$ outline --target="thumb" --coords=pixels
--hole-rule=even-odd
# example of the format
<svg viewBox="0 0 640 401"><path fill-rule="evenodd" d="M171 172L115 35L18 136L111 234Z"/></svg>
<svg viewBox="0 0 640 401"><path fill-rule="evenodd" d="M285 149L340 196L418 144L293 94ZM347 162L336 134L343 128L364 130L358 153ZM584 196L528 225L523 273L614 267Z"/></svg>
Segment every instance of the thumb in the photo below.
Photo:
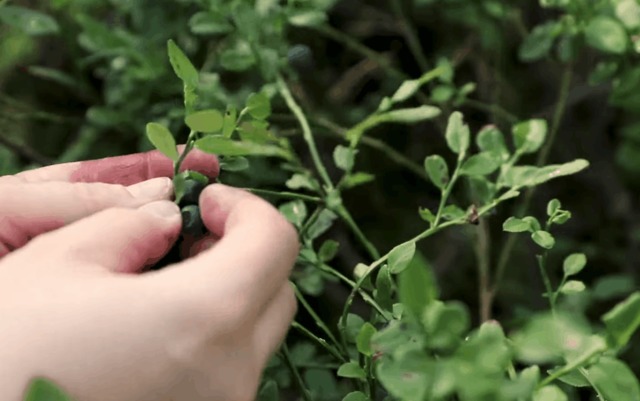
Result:
<svg viewBox="0 0 640 401"><path fill-rule="evenodd" d="M59 229L37 237L20 250L8 255L28 259L26 266L43 266L38 261L44 257L48 266L88 265L99 266L113 272L124 273L137 273L145 267L157 261L166 254L180 233L181 223L180 210L175 203L168 201L157 201L145 205L137 209L113 208L97 213Z"/></svg>

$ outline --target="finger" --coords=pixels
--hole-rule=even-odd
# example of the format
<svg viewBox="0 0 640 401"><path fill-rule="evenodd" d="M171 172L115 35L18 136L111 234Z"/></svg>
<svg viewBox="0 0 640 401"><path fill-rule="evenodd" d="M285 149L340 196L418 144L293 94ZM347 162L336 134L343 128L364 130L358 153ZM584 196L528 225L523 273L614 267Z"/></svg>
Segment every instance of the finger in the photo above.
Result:
<svg viewBox="0 0 640 401"><path fill-rule="evenodd" d="M173 177L173 162L159 151L155 150L147 152L86 161L59 164L19 173L14 176L28 182L59 181L82 182L98 182L127 185L131 185L146 180L159 177ZM181 171L188 170L196 170L212 178L217 177L219 170L218 159L213 155L194 149L187 156L181 165ZM185 145L179 145L177 151L182 152ZM7 177L0 177L0 182Z"/></svg>
<svg viewBox="0 0 640 401"><path fill-rule="evenodd" d="M290 283L288 282L283 285L273 301L271 302L257 322L254 333L254 343L262 366L266 364L271 356L276 352L284 340L297 311L297 305L295 295Z"/></svg>
<svg viewBox="0 0 640 401"><path fill-rule="evenodd" d="M35 266L42 265L40 258L45 257L47 266L95 266L119 273L139 273L143 268L156 262L167 253L179 234L181 226L181 218L178 206L171 201L157 201L145 205L137 209L110 208L52 232L41 235L19 250L9 256L13 258L26 259L24 266Z"/></svg>
<svg viewBox="0 0 640 401"><path fill-rule="evenodd" d="M203 220L209 231L220 238L214 246L180 263L170 266L160 273L165 286L170 286L177 291L188 291L196 296L211 297L213 285L224 279L225 292L232 298L229 302L238 302L238 310L243 310L248 314L257 314L262 306L270 300L288 278L297 257L299 249L298 235L292 225L272 206L262 199L245 191L218 184L213 184L204 189L200 197L200 203Z"/></svg>
<svg viewBox="0 0 640 401"><path fill-rule="evenodd" d="M153 201L172 199L173 186L170 178L157 178L128 187L113 184L53 182L0 185L0 244L3 244L5 249L0 249L0 257L8 252L23 246L30 240L40 234L51 231L107 208L114 207L136 208Z"/></svg>

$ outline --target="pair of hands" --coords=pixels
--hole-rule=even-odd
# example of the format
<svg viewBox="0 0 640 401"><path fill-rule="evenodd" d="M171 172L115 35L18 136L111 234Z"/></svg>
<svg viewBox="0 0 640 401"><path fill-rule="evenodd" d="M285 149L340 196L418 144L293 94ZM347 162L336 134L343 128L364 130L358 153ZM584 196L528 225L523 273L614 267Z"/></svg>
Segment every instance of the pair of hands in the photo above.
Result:
<svg viewBox="0 0 640 401"><path fill-rule="evenodd" d="M244 191L218 184L210 185L201 193L200 204L203 220L210 234L190 247L188 259L159 271L137 274L168 252L181 231L180 209L172 202L172 163L156 151L146 153L52 166L0 178L0 398L9 401L21 401L29 381L36 375L52 379L78 401L191 401L206 400L253 401L264 367L285 336L297 308L288 277L299 250L296 230L269 203ZM193 150L182 166L215 177L219 171L216 158Z"/></svg>

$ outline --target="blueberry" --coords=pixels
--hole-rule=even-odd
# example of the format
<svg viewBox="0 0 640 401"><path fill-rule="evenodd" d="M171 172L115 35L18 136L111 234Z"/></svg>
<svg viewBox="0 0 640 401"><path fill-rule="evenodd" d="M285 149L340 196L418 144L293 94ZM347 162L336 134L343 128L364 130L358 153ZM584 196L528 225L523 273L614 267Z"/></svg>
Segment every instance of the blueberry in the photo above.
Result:
<svg viewBox="0 0 640 401"><path fill-rule="evenodd" d="M179 206L198 205L199 198L200 194L206 185L200 181L192 179L186 179L185 182L184 194L179 203Z"/></svg>
<svg viewBox="0 0 640 401"><path fill-rule="evenodd" d="M189 205L182 208L181 211L183 224L182 225L182 233L198 237L203 235L206 231L201 216L199 207L196 205Z"/></svg>
<svg viewBox="0 0 640 401"><path fill-rule="evenodd" d="M289 49L287 55L289 64L297 71L300 73L310 73L314 71L315 67L315 63L312 51L307 45L300 44L296 44Z"/></svg>

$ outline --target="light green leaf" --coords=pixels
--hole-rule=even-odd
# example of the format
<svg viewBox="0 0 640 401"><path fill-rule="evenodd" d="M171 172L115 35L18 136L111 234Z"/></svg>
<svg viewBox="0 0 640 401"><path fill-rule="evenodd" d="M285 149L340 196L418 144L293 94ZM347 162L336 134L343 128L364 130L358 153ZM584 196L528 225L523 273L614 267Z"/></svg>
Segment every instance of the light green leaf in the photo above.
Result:
<svg viewBox="0 0 640 401"><path fill-rule="evenodd" d="M506 145L503 133L494 125L488 125L481 129L476 138L476 143L479 149L484 152L489 152L497 156L499 160L504 161L508 160L510 156L510 153Z"/></svg>
<svg viewBox="0 0 640 401"><path fill-rule="evenodd" d="M207 136L200 139L195 142L195 147L205 152L222 156L246 156L250 155L261 156L273 156L285 159L290 159L290 155L284 150L276 146L258 144L242 141L234 141L228 138L213 136Z"/></svg>
<svg viewBox="0 0 640 401"><path fill-rule="evenodd" d="M588 368L585 375L606 401L623 401L640 400L640 385L636 376L632 370L623 361L606 356L602 356L597 363Z"/></svg>
<svg viewBox="0 0 640 401"><path fill-rule="evenodd" d="M555 39L561 27L559 23L555 21L552 21L535 27L525 39L519 49L519 56L520 60L527 62L535 61L543 58L548 55L553 45Z"/></svg>
<svg viewBox="0 0 640 401"><path fill-rule="evenodd" d="M470 135L469 127L463 122L463 115L459 112L455 112L450 115L445 135L448 146L453 152L459 155L467 151L468 147L469 147Z"/></svg>
<svg viewBox="0 0 640 401"><path fill-rule="evenodd" d="M299 189L306 189L314 191L319 189L319 185L314 179L309 176L297 173L296 173L286 182L286 186L290 189L296 190Z"/></svg>
<svg viewBox="0 0 640 401"><path fill-rule="evenodd" d="M448 167L445 161L441 156L437 155L433 155L426 158L424 162L424 166L427 173L430 179L434 185L440 189L444 189L449 181L449 172Z"/></svg>
<svg viewBox="0 0 640 401"><path fill-rule="evenodd" d="M437 286L435 282L435 278L428 263L410 263L408 267L401 272L398 277L398 289L399 301L405 306L405 310L412 312L413 316L419 319L422 315L423 310L437 297Z"/></svg>
<svg viewBox="0 0 640 401"><path fill-rule="evenodd" d="M433 213L430 209L426 208L420 208L419 210L419 214L421 218L425 221L430 222L428 223L433 224L435 221L436 216Z"/></svg>
<svg viewBox="0 0 640 401"><path fill-rule="evenodd" d="M500 165L500 160L493 154L489 152L483 152L478 154L477 154L470 157L464 162L461 168L461 174L471 176L484 176L493 173Z"/></svg>
<svg viewBox="0 0 640 401"><path fill-rule="evenodd" d="M552 216L560 209L561 205L560 201L557 199L552 199L547 205L547 214L550 218Z"/></svg>
<svg viewBox="0 0 640 401"><path fill-rule="evenodd" d="M535 217L531 216L526 216L521 219L526 222L530 225L532 233L534 231L536 231L541 230L541 226L539 222Z"/></svg>
<svg viewBox="0 0 640 401"><path fill-rule="evenodd" d="M554 385L548 385L541 388L534 394L533 401L568 401L567 395L558 387Z"/></svg>
<svg viewBox="0 0 640 401"><path fill-rule="evenodd" d="M232 157L228 156L219 160L220 168L221 170L231 172L236 172L246 170L250 165L248 159L242 156L236 156Z"/></svg>
<svg viewBox="0 0 640 401"><path fill-rule="evenodd" d="M360 330L356 339L356 345L359 352L364 355L369 356L373 355L373 350L371 344L371 339L377 331L375 327L370 323L366 322Z"/></svg>
<svg viewBox="0 0 640 401"><path fill-rule="evenodd" d="M223 124L222 133L225 138L230 138L232 135L236 127L237 109L233 106L228 106L223 119Z"/></svg>
<svg viewBox="0 0 640 401"><path fill-rule="evenodd" d="M170 39L168 42L168 53L170 62L177 77L181 79L186 87L192 89L197 89L199 78L199 73L181 49L176 45L174 41Z"/></svg>
<svg viewBox="0 0 640 401"><path fill-rule="evenodd" d="M586 255L581 253L577 253L570 255L565 259L563 263L563 267L564 275L568 277L569 276L574 275L578 273L586 266L587 260Z"/></svg>
<svg viewBox="0 0 640 401"><path fill-rule="evenodd" d="M307 210L306 206L304 202L300 200L294 200L280 205L278 209L283 216L296 227L302 227L304 221L307 216Z"/></svg>
<svg viewBox="0 0 640 401"><path fill-rule="evenodd" d="M543 230L539 230L534 232L531 237L534 242L540 246L546 249L552 249L555 244L555 240L553 236L548 232Z"/></svg>
<svg viewBox="0 0 640 401"><path fill-rule="evenodd" d="M186 116L185 121L186 124L191 130L203 133L214 133L220 131L223 126L223 122L224 118L221 112L212 108L211 110L204 110L195 112Z"/></svg>
<svg viewBox="0 0 640 401"><path fill-rule="evenodd" d="M622 54L626 51L629 41L628 36L624 27L618 20L604 15L598 15L590 21L585 30L585 34L587 43L594 48L607 53Z"/></svg>
<svg viewBox="0 0 640 401"><path fill-rule="evenodd" d="M640 325L640 292L635 292L624 301L620 303L602 317L602 320L605 324L608 334L618 348L624 347L629 341L634 333Z"/></svg>
<svg viewBox="0 0 640 401"><path fill-rule="evenodd" d="M245 71L251 67L256 63L256 57L249 43L242 40L238 40L230 46L224 49L220 55L220 64L225 70L237 72Z"/></svg>
<svg viewBox="0 0 640 401"><path fill-rule="evenodd" d="M398 274L405 270L409 265L415 254L416 248L415 242L411 241L397 246L392 249L389 254L388 261L389 269L392 274Z"/></svg>
<svg viewBox="0 0 640 401"><path fill-rule="evenodd" d="M385 122L389 122L407 124L412 124L437 117L441 114L441 110L439 108L425 105L420 107L400 109L387 112L379 116L380 120Z"/></svg>
<svg viewBox="0 0 640 401"><path fill-rule="evenodd" d="M178 160L179 156L176 146L176 142L171 133L166 127L158 123L149 123L146 127L146 133L149 140L159 151L174 161Z"/></svg>
<svg viewBox="0 0 640 401"><path fill-rule="evenodd" d="M51 381L43 378L36 378L30 382L27 391L24 401L72 401L70 397L64 393L64 391Z"/></svg>
<svg viewBox="0 0 640 401"><path fill-rule="evenodd" d="M509 217L503 224L503 230L507 232L516 233L530 231L531 227L530 223L524 220L513 217Z"/></svg>
<svg viewBox="0 0 640 401"><path fill-rule="evenodd" d="M305 10L303 11L299 11L292 13L289 17L289 23L295 26L310 27L314 27L319 26L326 22L327 16L325 12L318 10Z"/></svg>
<svg viewBox="0 0 640 401"><path fill-rule="evenodd" d="M364 370L360 366L357 362L348 362L341 365L337 372L338 377L365 379L366 378L366 374Z"/></svg>
<svg viewBox="0 0 640 401"><path fill-rule="evenodd" d="M210 35L230 33L234 30L233 26L223 14L215 11L203 11L195 14L189 19L189 27L194 34L201 35Z"/></svg>
<svg viewBox="0 0 640 401"><path fill-rule="evenodd" d="M534 119L517 124L514 126L512 131L515 145L519 152L524 154L537 152L544 142L546 137L548 128L546 120L540 119Z"/></svg>
<svg viewBox="0 0 640 401"><path fill-rule="evenodd" d="M640 4L635 0L620 0L615 7L615 13L617 18L622 21L626 28L630 29L634 29L640 27Z"/></svg>
<svg viewBox="0 0 640 401"><path fill-rule="evenodd" d="M321 246L318 252L318 256L321 262L327 262L333 259L336 255L339 249L339 245L340 245L337 241L329 239L324 242Z"/></svg>
<svg viewBox="0 0 640 401"><path fill-rule="evenodd" d="M404 81L398 89L391 98L391 101L395 103L401 102L409 98L415 94L419 89L422 84L419 79L410 80Z"/></svg>
<svg viewBox="0 0 640 401"><path fill-rule="evenodd" d="M574 294L578 293L583 292L586 288L585 284L581 281L575 280L569 280L564 284L560 290L561 293L566 294Z"/></svg>
<svg viewBox="0 0 640 401"><path fill-rule="evenodd" d="M391 310L393 305L392 299L391 297L393 289L393 283L389 269L387 264L380 268L376 277L375 284L374 298L379 305L387 310Z"/></svg>
<svg viewBox="0 0 640 401"><path fill-rule="evenodd" d="M52 34L56 34L60 32L60 28L57 22L51 17L41 12L18 6L6 5L0 9L0 21L10 26L21 30L28 35L35 36L47 35Z"/></svg>
<svg viewBox="0 0 640 401"><path fill-rule="evenodd" d="M344 171L348 172L352 170L354 165L356 152L354 149L340 145L339 145L334 149L333 156L334 162L337 167Z"/></svg>
<svg viewBox="0 0 640 401"><path fill-rule="evenodd" d="M342 186L347 189L349 189L372 181L375 179L375 175L363 172L356 172L346 175L342 182Z"/></svg>
<svg viewBox="0 0 640 401"><path fill-rule="evenodd" d="M363 392L359 391L355 391L347 394L342 400L343 401L370 401L370 399Z"/></svg>
<svg viewBox="0 0 640 401"><path fill-rule="evenodd" d="M261 92L259 93L255 93L250 95L247 100L246 105L248 113L254 118L259 120L263 120L267 118L271 115L271 106L269 97L265 93Z"/></svg>

